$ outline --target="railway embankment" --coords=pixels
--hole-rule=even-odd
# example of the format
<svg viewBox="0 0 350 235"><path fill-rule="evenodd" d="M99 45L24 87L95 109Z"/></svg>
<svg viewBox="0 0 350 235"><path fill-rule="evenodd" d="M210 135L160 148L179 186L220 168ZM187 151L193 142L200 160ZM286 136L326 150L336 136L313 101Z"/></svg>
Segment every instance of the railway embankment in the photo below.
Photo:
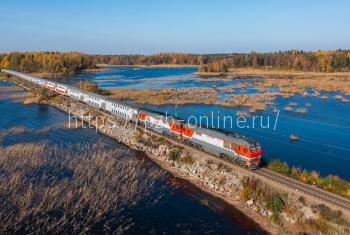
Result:
<svg viewBox="0 0 350 235"><path fill-rule="evenodd" d="M131 123L120 120L106 113L101 112L83 104L61 96L40 97L41 102L55 107L69 114L70 119L69 124L73 129L76 125L82 128L94 128L99 132L112 138L119 142L128 146L132 149L143 152L152 160L175 176L180 177L190 182L204 191L221 199L232 205L252 219L271 234L279 234L283 233L296 234L300 232L331 234L349 234L348 211L337 208L325 201L323 206L323 202L302 192L267 178L260 174L250 171L194 149L170 139L165 138L144 128L138 127ZM14 77L11 81L34 93L39 94L42 90L34 85ZM84 124L78 123L83 120Z"/></svg>

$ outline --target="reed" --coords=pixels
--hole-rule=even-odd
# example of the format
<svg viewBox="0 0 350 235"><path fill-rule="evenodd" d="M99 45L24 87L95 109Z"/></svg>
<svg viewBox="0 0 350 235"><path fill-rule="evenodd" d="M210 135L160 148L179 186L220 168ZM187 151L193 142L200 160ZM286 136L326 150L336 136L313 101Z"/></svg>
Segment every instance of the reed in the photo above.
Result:
<svg viewBox="0 0 350 235"><path fill-rule="evenodd" d="M296 113L303 114L307 113L307 109L305 108L298 108L297 110L296 108Z"/></svg>
<svg viewBox="0 0 350 235"><path fill-rule="evenodd" d="M292 112L293 111L293 107L289 106L287 106L287 108L286 106L284 110L288 112Z"/></svg>
<svg viewBox="0 0 350 235"><path fill-rule="evenodd" d="M43 234L52 233L123 233L132 225L132 218L129 210L133 208L145 197L155 192L155 181L164 175L162 171L157 169L148 170L144 168L144 164L135 158L125 157L126 153L119 149L108 150L100 144L90 145L80 145L63 148L45 143L28 143L4 147L0 147L0 167L1 171L0 182L0 218L1 222L0 233L4 234L21 233L39 233ZM158 191L156 195L162 195Z"/></svg>

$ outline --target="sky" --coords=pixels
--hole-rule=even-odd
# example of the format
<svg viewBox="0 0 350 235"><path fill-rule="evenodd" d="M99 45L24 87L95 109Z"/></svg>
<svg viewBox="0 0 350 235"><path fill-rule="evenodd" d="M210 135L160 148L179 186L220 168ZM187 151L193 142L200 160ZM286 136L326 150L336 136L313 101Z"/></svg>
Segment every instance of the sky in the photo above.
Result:
<svg viewBox="0 0 350 235"><path fill-rule="evenodd" d="M40 0L0 0L0 52L27 51L75 51L93 54L152 54L162 52L207 53L249 52L254 51L260 52L296 49L312 51L317 50L350 49L350 1L344 0L232 0L116 0L62 0L58 1Z"/></svg>

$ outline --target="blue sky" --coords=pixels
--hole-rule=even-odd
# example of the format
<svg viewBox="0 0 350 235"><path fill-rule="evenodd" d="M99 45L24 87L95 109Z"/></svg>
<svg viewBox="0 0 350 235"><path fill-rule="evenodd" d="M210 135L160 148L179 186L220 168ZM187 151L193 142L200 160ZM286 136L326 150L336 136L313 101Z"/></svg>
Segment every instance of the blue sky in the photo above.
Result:
<svg viewBox="0 0 350 235"><path fill-rule="evenodd" d="M181 52L204 53L267 51L294 49L312 50L325 49L350 48L350 1L342 0L252 0L248 1L220 0L178 0L174 1L160 0L116 0L112 1L96 0L62 0L58 1L40 0L1 0L0 23L0 52L23 51L77 51L89 53L117 54L134 53L151 54L161 52Z"/></svg>

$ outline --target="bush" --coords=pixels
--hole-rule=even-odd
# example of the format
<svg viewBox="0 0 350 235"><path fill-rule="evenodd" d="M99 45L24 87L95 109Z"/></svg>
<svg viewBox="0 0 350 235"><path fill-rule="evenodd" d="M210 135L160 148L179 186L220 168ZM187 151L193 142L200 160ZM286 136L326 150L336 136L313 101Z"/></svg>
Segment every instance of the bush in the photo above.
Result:
<svg viewBox="0 0 350 235"><path fill-rule="evenodd" d="M298 201L304 205L305 205L305 198L302 196L301 195L298 199Z"/></svg>
<svg viewBox="0 0 350 235"><path fill-rule="evenodd" d="M337 194L345 196L350 197L350 184L348 181L344 180L337 176L331 175L324 177L320 176L319 172L315 171L316 170L309 171L305 169L303 170L298 167L294 167L290 168L287 163L280 160L272 160L268 165L268 169L289 176L298 180L306 183L315 185L325 190L327 190Z"/></svg>
<svg viewBox="0 0 350 235"><path fill-rule="evenodd" d="M101 95L105 95L107 96L111 94L109 91L100 89L97 84L92 83L87 81L79 81L78 85L77 86L78 88L89 92L96 93Z"/></svg>
<svg viewBox="0 0 350 235"><path fill-rule="evenodd" d="M181 150L177 149L172 149L169 153L168 155L169 159L175 161L179 159L181 155Z"/></svg>
<svg viewBox="0 0 350 235"><path fill-rule="evenodd" d="M320 234L321 231L321 234L332 234L332 227L330 227L328 223L324 219L318 218L320 219L307 219L300 224L304 231L305 232L308 234Z"/></svg>
<svg viewBox="0 0 350 235"><path fill-rule="evenodd" d="M328 221L331 221L341 225L343 225L347 223L342 217L342 211L337 210L337 211L332 210L328 207L322 204L319 207L321 217Z"/></svg>
<svg viewBox="0 0 350 235"><path fill-rule="evenodd" d="M39 92L40 100L40 101L43 100L47 101L50 97L49 94L48 90L46 88L42 87Z"/></svg>
<svg viewBox="0 0 350 235"><path fill-rule="evenodd" d="M275 159L277 160L272 160L268 165L268 169L269 169L276 172L286 175L288 175L290 174L290 170L288 164L285 162L280 161L282 160Z"/></svg>
<svg viewBox="0 0 350 235"><path fill-rule="evenodd" d="M277 194L274 194L270 196L267 201L267 208L271 210L275 215L279 215L280 211L281 213L285 205L284 201L281 196Z"/></svg>
<svg viewBox="0 0 350 235"><path fill-rule="evenodd" d="M180 161L183 163L191 165L195 163L194 162L193 159L189 156L186 156L179 158L179 162Z"/></svg>

